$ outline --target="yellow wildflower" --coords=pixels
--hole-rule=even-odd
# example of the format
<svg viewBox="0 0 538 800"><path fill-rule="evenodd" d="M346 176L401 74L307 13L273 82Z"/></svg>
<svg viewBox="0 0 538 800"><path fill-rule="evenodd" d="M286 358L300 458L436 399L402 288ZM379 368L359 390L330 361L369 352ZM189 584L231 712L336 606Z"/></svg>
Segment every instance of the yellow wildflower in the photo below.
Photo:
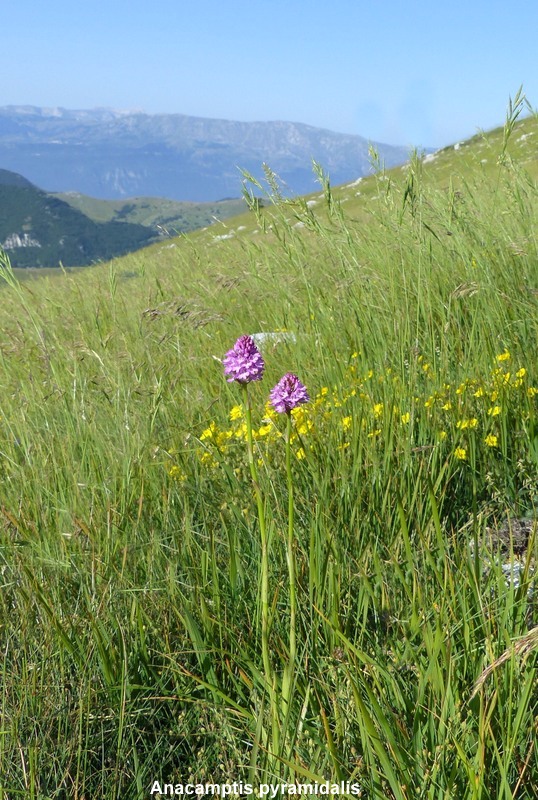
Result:
<svg viewBox="0 0 538 800"><path fill-rule="evenodd" d="M170 477L174 480L181 482L185 481L187 478L186 474L183 471L179 466L174 464L168 468L168 473Z"/></svg>
<svg viewBox="0 0 538 800"><path fill-rule="evenodd" d="M509 351L505 349L506 350L502 353L496 356L496 358L497 362L503 362L508 360L512 357L511 356Z"/></svg>
<svg viewBox="0 0 538 800"><path fill-rule="evenodd" d="M242 439L247 437L247 427L246 422L244 422L234 431L233 436L234 434L235 438Z"/></svg>
<svg viewBox="0 0 538 800"><path fill-rule="evenodd" d="M489 447L496 447L498 444L498 438L496 435L492 434L488 434L484 439L484 443Z"/></svg>
<svg viewBox="0 0 538 800"><path fill-rule="evenodd" d="M382 403L378 403L373 405L373 413L375 418L379 418L382 415L383 411L383 405Z"/></svg>
<svg viewBox="0 0 538 800"><path fill-rule="evenodd" d="M275 421L279 416L278 412L274 410L269 401L267 401L265 405L264 412L264 422L271 421Z"/></svg>
<svg viewBox="0 0 538 800"><path fill-rule="evenodd" d="M465 448L459 447L454 450L454 456L459 460L466 460L467 458L467 452Z"/></svg>
<svg viewBox="0 0 538 800"><path fill-rule="evenodd" d="M240 405L235 405L230 411L229 416L231 421L235 421L243 418L243 407Z"/></svg>
<svg viewBox="0 0 538 800"><path fill-rule="evenodd" d="M260 427L257 432L257 436L260 438L266 436L272 431L273 427L271 424L267 424Z"/></svg>
<svg viewBox="0 0 538 800"><path fill-rule="evenodd" d="M211 468L218 466L218 462L210 451L205 451L200 458L202 465L207 466Z"/></svg>
<svg viewBox="0 0 538 800"><path fill-rule="evenodd" d="M488 409L488 412L487 412L489 416L497 416L501 413L501 409L502 410L500 406L496 405Z"/></svg>
<svg viewBox="0 0 538 800"><path fill-rule="evenodd" d="M404 424L408 424L410 421L410 413L408 412L401 414L401 423Z"/></svg>
<svg viewBox="0 0 538 800"><path fill-rule="evenodd" d="M348 431L352 424L352 416L347 416L342 419L342 427L344 431Z"/></svg>
<svg viewBox="0 0 538 800"><path fill-rule="evenodd" d="M381 434L381 430L382 429L378 428L368 434L368 438L374 438Z"/></svg>
<svg viewBox="0 0 538 800"><path fill-rule="evenodd" d="M523 367L522 367L516 371L512 385L516 388L520 388L522 386L524 377L525 377L527 370Z"/></svg>
<svg viewBox="0 0 538 800"><path fill-rule="evenodd" d="M478 423L478 419L476 418L469 419L459 420L456 425L457 429L463 430L466 429L473 429L477 427Z"/></svg>
<svg viewBox="0 0 538 800"><path fill-rule="evenodd" d="M233 437L233 432L229 430L225 431L220 431L214 438L214 442L219 449L225 449L225 445L226 441Z"/></svg>
<svg viewBox="0 0 538 800"><path fill-rule="evenodd" d="M203 431L200 437L201 440L211 439L215 438L218 433L218 428L215 422L211 422L208 428Z"/></svg>

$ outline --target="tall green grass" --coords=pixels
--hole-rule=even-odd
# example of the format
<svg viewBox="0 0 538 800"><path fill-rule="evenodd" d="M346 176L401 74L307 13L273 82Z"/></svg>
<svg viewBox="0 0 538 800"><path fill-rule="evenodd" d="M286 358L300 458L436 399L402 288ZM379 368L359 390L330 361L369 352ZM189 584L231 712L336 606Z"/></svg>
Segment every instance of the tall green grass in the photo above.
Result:
<svg viewBox="0 0 538 800"><path fill-rule="evenodd" d="M536 419L538 267L535 182L517 160L507 157L518 103L514 104L492 176L459 175L457 188L432 184L422 160L415 156L404 174L377 172L373 199L357 211L323 176L317 205L279 199L270 207L252 209L248 235L216 243L210 235L182 239L171 252L155 249L78 274L20 284L3 264L1 366L0 644L1 648L0 798L148 797L152 783L355 781L367 798L533 798L537 795L535 650L506 657L472 695L479 676L537 622L529 590L534 542L521 587L506 586L500 566L482 570L482 553L468 545L480 541L486 525L535 512L538 455ZM296 445L305 451L293 460L296 603L294 669L273 737L262 658L259 537L254 496L241 437L226 436L237 394L224 380L219 360L241 333L286 330L296 339L265 347L266 379L252 388L253 426L262 427L268 390L286 370L298 371L313 397L311 426ZM288 499L285 452L277 437L255 440L270 540L270 666L280 680L289 661ZM495 400L474 395L499 369L511 375ZM212 425L225 446L202 434ZM459 421L477 418L476 428L462 429ZM497 446L485 445L486 435L497 435Z"/></svg>

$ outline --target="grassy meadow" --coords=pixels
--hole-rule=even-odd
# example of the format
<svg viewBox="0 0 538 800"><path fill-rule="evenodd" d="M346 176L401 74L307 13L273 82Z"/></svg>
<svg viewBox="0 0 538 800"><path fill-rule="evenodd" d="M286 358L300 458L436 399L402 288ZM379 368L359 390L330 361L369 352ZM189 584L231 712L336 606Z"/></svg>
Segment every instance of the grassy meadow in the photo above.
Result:
<svg viewBox="0 0 538 800"><path fill-rule="evenodd" d="M398 800L503 800L538 797L536 614L532 567L538 544L532 535L519 587L480 546L486 528L535 513L538 500L538 265L537 237L538 119L519 117L523 101L516 97L503 128L393 170L333 190L319 169L320 193L307 199L279 199L277 178L267 171L269 200L239 217L100 266L20 283L4 259L0 315L0 472L0 799L158 798L155 782L170 786L207 783L284 784L284 797L298 784L345 784L340 796ZM240 334L277 331L261 347L266 365L265 379L249 386L257 483L250 478L244 392L225 380L221 360ZM290 370L306 384L312 401L291 414L291 462L286 464L286 418L267 407L269 390ZM293 485L292 559L289 552L289 474ZM260 499L266 527L265 563L259 526ZM246 196L259 197L263 189L247 181Z"/></svg>
<svg viewBox="0 0 538 800"><path fill-rule="evenodd" d="M211 224L216 220L225 219L242 213L245 208L244 201L238 198L212 202L188 202L146 197L136 197L125 200L103 200L72 192L70 193L56 193L55 196L81 211L96 222L122 221L139 224L173 234L184 233Z"/></svg>

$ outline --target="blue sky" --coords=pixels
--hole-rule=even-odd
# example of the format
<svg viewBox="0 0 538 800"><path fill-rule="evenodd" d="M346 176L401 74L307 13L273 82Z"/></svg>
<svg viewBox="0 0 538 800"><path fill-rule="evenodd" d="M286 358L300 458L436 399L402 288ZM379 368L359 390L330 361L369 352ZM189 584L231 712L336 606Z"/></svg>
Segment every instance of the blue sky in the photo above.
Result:
<svg viewBox="0 0 538 800"><path fill-rule="evenodd" d="M538 107L538 4L529 0L450 0L446 3L422 1L300 0L143 0L4 0L2 7L2 59L4 78L0 86L0 105L32 105L77 108L107 107L241 120L292 120L393 144L438 147L502 124L508 100L522 84L531 104Z"/></svg>

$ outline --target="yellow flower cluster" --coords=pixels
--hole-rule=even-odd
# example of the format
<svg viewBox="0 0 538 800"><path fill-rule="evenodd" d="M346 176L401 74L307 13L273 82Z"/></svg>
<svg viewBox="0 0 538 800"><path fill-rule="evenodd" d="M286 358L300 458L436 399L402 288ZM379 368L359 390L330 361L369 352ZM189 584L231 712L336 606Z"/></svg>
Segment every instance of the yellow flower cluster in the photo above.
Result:
<svg viewBox="0 0 538 800"><path fill-rule="evenodd" d="M188 478L184 472L177 464L172 464L168 469L168 473L171 478L175 481L179 482L183 482Z"/></svg>
<svg viewBox="0 0 538 800"><path fill-rule="evenodd" d="M361 376L356 352L351 357L345 380L341 386L322 386L310 403L292 410L293 428L291 440L297 460L307 459L319 443L321 450L331 440L341 452L350 451L351 444L363 435L375 448L378 442L386 442L389 431L400 430L399 438L415 444L448 447L456 461L467 461L478 445L491 449L501 447L503 441L502 426L499 421L516 403L521 405L521 414L529 413L529 402L538 392L538 388L527 385L527 370L522 365L514 369L509 351L505 350L495 357L494 367L486 379L467 379L458 384L443 383L435 387L436 377L430 365L419 356L420 374L419 389L424 391L410 398L407 386L390 368L377 375L370 369L365 369ZM243 405L234 405L229 412L229 424L222 428L212 421L199 437L198 458L205 467L217 467L224 457L234 453L244 460L245 447L237 447L248 435ZM274 444L284 436L284 428L278 414L267 403L261 416L254 424L253 436L260 463L267 462L275 451ZM401 398L398 406L386 397Z"/></svg>

